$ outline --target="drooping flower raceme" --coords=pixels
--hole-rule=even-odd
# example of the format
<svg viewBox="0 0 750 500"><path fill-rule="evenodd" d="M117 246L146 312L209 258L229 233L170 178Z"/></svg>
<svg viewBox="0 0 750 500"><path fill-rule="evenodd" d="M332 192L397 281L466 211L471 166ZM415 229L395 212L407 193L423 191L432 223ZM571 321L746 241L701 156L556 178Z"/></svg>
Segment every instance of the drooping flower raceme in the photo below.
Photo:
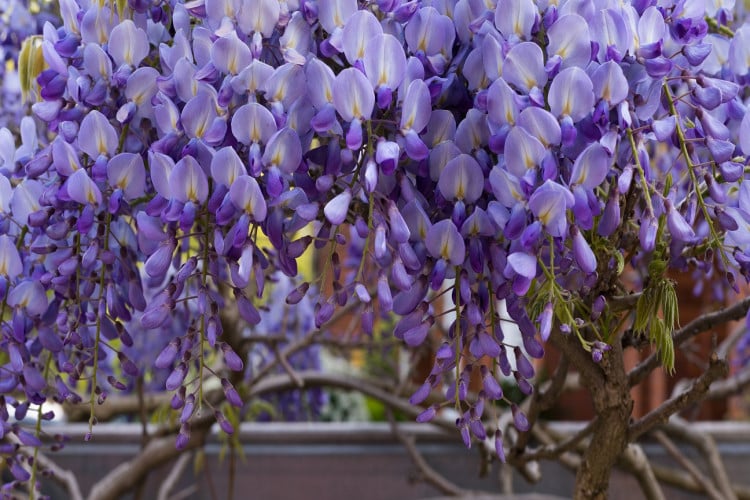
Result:
<svg viewBox="0 0 750 500"><path fill-rule="evenodd" d="M62 25L45 24L36 53L47 65L33 80L38 98L30 108L42 134L23 133L24 143L0 129L0 348L6 353L0 394L39 403L49 398L75 399L84 379L90 403L145 368L130 360L145 336L160 336L161 354L153 361L183 418L179 446L187 443L191 414L201 400L207 358L219 355L229 370L244 371L245 363L222 337L222 312L230 302L248 328L268 320L258 307L267 280L278 272L297 280L299 257L312 246L326 252L326 265L312 287L306 282L290 284L286 302L293 308L309 293L316 327L323 327L340 306L358 307L363 331L372 332L378 320L396 314L394 336L413 348L429 342L437 351L432 372L411 400L419 405L436 389L459 411L457 426L467 445L497 434L490 402L505 399L498 378L513 377L523 392L531 393L534 370L527 358L541 358L549 335L573 333L597 363L621 317L599 297L637 286L621 277L626 264L650 286L665 282L665 269L695 269L728 278L750 277L750 195L743 181L750 147L747 105L749 24L722 25L732 16L683 7L683 3L627 3L534 2L530 0L359 3L354 0L282 2L276 0L107 4L62 0ZM437 296L447 296L455 316L441 332ZM221 387L230 405L244 404L225 375ZM522 347L506 342L509 321L520 329ZM529 421L514 404L514 423L523 432ZM483 389L472 396L467 389L472 376L480 376ZM419 420L438 416L438 407L429 407ZM1 432L16 432L4 414ZM113 356L124 369L115 374L109 367Z"/></svg>

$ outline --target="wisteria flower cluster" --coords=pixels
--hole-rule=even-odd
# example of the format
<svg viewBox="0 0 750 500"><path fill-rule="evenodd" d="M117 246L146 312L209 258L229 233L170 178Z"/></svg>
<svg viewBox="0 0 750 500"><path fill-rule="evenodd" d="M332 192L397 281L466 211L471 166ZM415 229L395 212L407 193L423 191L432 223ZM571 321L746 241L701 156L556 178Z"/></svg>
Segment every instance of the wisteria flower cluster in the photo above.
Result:
<svg viewBox="0 0 750 500"><path fill-rule="evenodd" d="M243 372L245 362L222 337L222 311L231 303L249 328L263 322L257 305L269 277L278 271L296 279L300 255L314 247L325 253L323 270L314 283L296 281L284 301L292 306L309 296L316 328L328 323L338 308L355 304L366 334L391 313L399 318L393 334L413 349L430 342L436 349L434 368L410 401L420 405L432 391L442 391L446 402L427 407L418 420L428 421L446 404L458 409L457 426L466 444L495 437L498 455L504 456L498 424L482 421L486 406L505 399L498 377L514 377L522 393L532 392L533 358L541 358L552 331L575 336L596 362L603 360L622 314L604 298L641 291L633 328L649 335L668 365L677 304L667 269L695 269L737 287L737 278L750 278L750 184L743 182L750 148L750 113L746 112L750 66L750 25L735 25L731 1L427 0L227 0L98 2L61 0L61 27L47 22L32 54L46 65L33 82L40 97L24 126L32 128L22 144L2 142L0 153L0 350L4 353L0 393L34 402L80 398L81 380L92 403L140 372L127 350L142 337L165 335L166 347L153 363L171 371L164 381L184 422L178 445L187 442L191 414L202 402L202 381L210 356L222 356L228 369ZM38 439L12 424L2 404L0 433L14 432L27 445ZM503 332L512 322L521 330L522 346L508 345ZM229 403L244 405L228 376L221 382ZM447 332L438 335L437 317L452 312L455 317ZM527 430L525 414L511 403L516 428ZM122 369L104 378L105 361L115 356ZM471 375L481 377L483 390L469 395ZM440 310L436 296L449 297L450 311ZM500 316L498 300L505 300L508 316Z"/></svg>

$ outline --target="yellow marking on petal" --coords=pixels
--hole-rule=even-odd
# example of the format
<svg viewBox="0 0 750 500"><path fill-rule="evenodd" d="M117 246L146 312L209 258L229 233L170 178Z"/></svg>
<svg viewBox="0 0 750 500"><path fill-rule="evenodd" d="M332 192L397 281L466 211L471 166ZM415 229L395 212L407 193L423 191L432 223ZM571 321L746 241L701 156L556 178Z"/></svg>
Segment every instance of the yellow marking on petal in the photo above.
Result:
<svg viewBox="0 0 750 500"><path fill-rule="evenodd" d="M100 133L101 134L97 134L97 149L100 154L105 154L107 151L107 149L104 136Z"/></svg>
<svg viewBox="0 0 750 500"><path fill-rule="evenodd" d="M563 108L561 112L562 115L570 115L572 104L569 99L565 99Z"/></svg>
<svg viewBox="0 0 750 500"><path fill-rule="evenodd" d="M464 199L465 193L465 189L463 180L463 176L459 179L456 191L456 198L460 200Z"/></svg>
<svg viewBox="0 0 750 500"><path fill-rule="evenodd" d="M442 258L449 261L450 251L447 239L442 242L441 250L440 253Z"/></svg>

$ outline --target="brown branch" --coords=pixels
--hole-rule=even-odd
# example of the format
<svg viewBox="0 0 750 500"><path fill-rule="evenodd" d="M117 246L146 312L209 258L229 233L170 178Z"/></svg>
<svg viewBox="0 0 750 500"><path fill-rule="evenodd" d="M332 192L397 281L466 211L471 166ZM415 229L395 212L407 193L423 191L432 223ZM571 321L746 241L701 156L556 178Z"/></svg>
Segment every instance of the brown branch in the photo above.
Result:
<svg viewBox="0 0 750 500"><path fill-rule="evenodd" d="M191 459L193 454L191 452L182 454L178 457L169 473L160 486L158 492L158 500L168 500L172 490L179 480L185 468Z"/></svg>
<svg viewBox="0 0 750 500"><path fill-rule="evenodd" d="M691 338L706 331L728 322L738 320L744 317L750 307L750 296L732 305L711 313L707 313L695 319L680 329L674 332L673 337L674 347L678 347ZM629 383L631 387L638 384L644 380L648 374L660 364L657 352L654 352L630 371L628 375Z"/></svg>
<svg viewBox="0 0 750 500"><path fill-rule="evenodd" d="M417 448L414 436L407 436L401 432L395 420L391 411L389 411L388 416L392 431L395 437L402 443L423 480L436 488L442 493L454 496L466 496L468 492L452 482L432 468L427 462Z"/></svg>
<svg viewBox="0 0 750 500"><path fill-rule="evenodd" d="M739 394L750 385L750 370L746 369L724 380L718 381L713 385L706 395L706 399L723 399L727 397Z"/></svg>
<svg viewBox="0 0 750 500"><path fill-rule="evenodd" d="M687 471L694 480L700 484L702 488L709 497L714 500L723 500L721 493L717 490L708 477L706 477L694 463L680 451L678 447L661 431L652 432L654 437L677 463Z"/></svg>
<svg viewBox="0 0 750 500"><path fill-rule="evenodd" d="M554 447L558 445L558 440L549 429L544 429L538 425L531 428L531 430L535 438L548 448ZM562 465L573 471L577 471L581 464L582 460L581 456L571 451L564 451L555 457Z"/></svg>
<svg viewBox="0 0 750 500"><path fill-rule="evenodd" d="M94 405L94 415L98 422L106 422L120 415L136 413L140 411L139 402L139 396L136 394L120 395L111 395L100 405ZM147 393L143 395L143 407L145 411L152 412L161 406L168 405L171 399L171 394L163 393ZM90 406L86 405L72 405L65 402L64 407L65 413L70 421L81 421L89 419Z"/></svg>
<svg viewBox="0 0 750 500"><path fill-rule="evenodd" d="M555 460L562 454L578 447L589 434L593 431L596 419L593 419L584 427L575 434L566 438L564 436L555 434L551 429L543 429L547 434L552 436L556 439L551 443L518 457L518 460L522 463L530 461L543 460Z"/></svg>
<svg viewBox="0 0 750 500"><path fill-rule="evenodd" d="M618 465L625 468L635 476L643 493L648 500L665 500L664 494L651 466L650 461L640 446L631 442L625 450Z"/></svg>
<svg viewBox="0 0 750 500"><path fill-rule="evenodd" d="M191 426L191 435L185 448L181 450L176 449L174 436L170 435L152 440L136 456L113 469L93 486L89 496L89 500L115 500L129 491L136 485L153 469L175 458L189 450L203 446L206 437L214 421L212 413L193 422Z"/></svg>
<svg viewBox="0 0 750 500"><path fill-rule="evenodd" d="M298 388L304 388L304 382L300 379L295 370L291 365L288 360L286 356L279 351L278 346L274 345L273 350L276 357L284 370L294 382Z"/></svg>
<svg viewBox="0 0 750 500"><path fill-rule="evenodd" d="M714 352L711 357L708 369L697 379L689 389L677 396L673 397L666 401L631 425L628 433L630 442L636 441L638 437L660 423L666 422L670 416L680 411L690 405L703 399L711 384L716 380L727 375L728 367L725 360L720 360Z"/></svg>
<svg viewBox="0 0 750 500"><path fill-rule="evenodd" d="M687 491L698 493L704 493L703 486L687 473L676 470L670 467L661 466L653 464L652 468L656 477L660 482L674 486ZM732 484L732 490L739 500L750 500L750 488L742 485Z"/></svg>
<svg viewBox="0 0 750 500"><path fill-rule="evenodd" d="M733 500L737 497L733 493L729 476L727 472L715 441L711 435L706 433L699 433L691 430L687 424L680 419L671 419L673 420L663 426L663 430L668 434L672 435L689 443L700 450L719 489L723 498L727 500Z"/></svg>

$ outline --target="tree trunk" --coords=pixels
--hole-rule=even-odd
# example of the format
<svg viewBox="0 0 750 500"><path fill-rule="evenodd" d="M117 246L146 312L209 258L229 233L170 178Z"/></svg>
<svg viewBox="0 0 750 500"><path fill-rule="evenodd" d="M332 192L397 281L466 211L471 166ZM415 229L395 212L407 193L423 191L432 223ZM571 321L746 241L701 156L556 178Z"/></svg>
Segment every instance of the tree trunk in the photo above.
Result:
<svg viewBox="0 0 750 500"><path fill-rule="evenodd" d="M611 471L628 444L628 427L633 405L626 373L623 363L622 349L619 340L612 342L612 349L606 353L600 364L594 364L589 353L583 350L576 336L556 335L555 344L570 360L572 366L579 368L584 386L590 389L596 418L590 443L582 458L582 462L577 474L574 495L575 500L606 499Z"/></svg>

